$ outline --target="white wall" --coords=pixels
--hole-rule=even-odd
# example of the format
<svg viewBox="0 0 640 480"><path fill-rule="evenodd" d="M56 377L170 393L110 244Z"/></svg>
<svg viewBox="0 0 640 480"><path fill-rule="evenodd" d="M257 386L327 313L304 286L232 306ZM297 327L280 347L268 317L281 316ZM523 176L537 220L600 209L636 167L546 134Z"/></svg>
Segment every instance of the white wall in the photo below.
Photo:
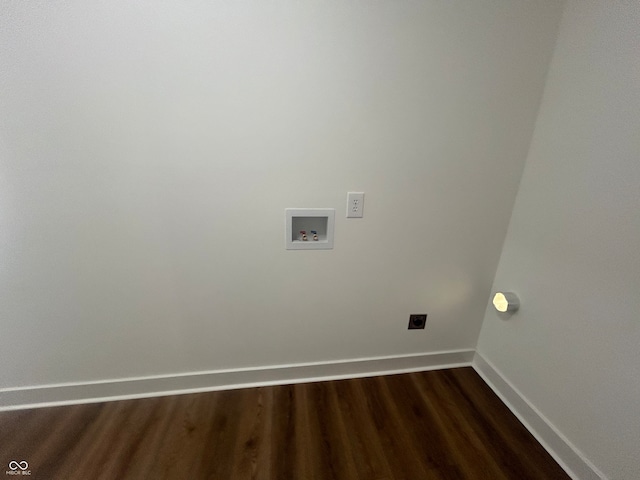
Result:
<svg viewBox="0 0 640 480"><path fill-rule="evenodd" d="M515 290L521 297L521 310L507 321L488 308L477 350L601 471L611 479L640 478L640 163L640 3L632 2L580 1L570 1L565 11L544 94L542 105L493 288Z"/></svg>
<svg viewBox="0 0 640 480"><path fill-rule="evenodd" d="M132 2L2 2L0 6L0 237L0 387L11 387L219 369L474 348L531 136L562 5L554 1L377 2L309 1ZM288 207L336 207L335 250L293 253L284 249L284 209ZM344 214L347 190L366 191L364 220L345 220ZM427 331L407 332L408 314L429 312Z"/></svg>

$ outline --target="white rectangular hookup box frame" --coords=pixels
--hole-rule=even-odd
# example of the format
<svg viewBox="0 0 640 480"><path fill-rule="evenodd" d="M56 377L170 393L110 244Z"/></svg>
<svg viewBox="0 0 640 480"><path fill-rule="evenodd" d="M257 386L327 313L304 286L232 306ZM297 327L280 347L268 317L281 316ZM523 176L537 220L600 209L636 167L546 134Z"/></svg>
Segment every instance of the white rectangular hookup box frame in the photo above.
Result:
<svg viewBox="0 0 640 480"><path fill-rule="evenodd" d="M286 224L286 250L329 249L333 249L334 241L335 209L329 208L285 208Z"/></svg>

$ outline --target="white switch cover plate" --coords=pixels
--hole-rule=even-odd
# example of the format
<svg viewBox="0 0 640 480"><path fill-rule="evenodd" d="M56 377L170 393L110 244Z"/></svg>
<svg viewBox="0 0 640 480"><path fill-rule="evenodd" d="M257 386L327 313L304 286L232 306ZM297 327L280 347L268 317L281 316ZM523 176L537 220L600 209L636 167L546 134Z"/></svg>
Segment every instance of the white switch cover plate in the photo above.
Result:
<svg viewBox="0 0 640 480"><path fill-rule="evenodd" d="M347 197L347 209L346 218L363 218L364 196L364 192L348 192Z"/></svg>

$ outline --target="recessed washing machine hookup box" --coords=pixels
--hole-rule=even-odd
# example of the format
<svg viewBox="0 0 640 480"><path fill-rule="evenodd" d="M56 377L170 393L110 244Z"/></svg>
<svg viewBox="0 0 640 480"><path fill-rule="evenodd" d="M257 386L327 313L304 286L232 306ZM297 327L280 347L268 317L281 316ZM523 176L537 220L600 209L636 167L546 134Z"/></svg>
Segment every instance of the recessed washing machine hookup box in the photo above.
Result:
<svg viewBox="0 0 640 480"><path fill-rule="evenodd" d="M334 237L335 213L335 209L325 208L285 208L286 224L286 249L291 250L322 249L333 249Z"/></svg>

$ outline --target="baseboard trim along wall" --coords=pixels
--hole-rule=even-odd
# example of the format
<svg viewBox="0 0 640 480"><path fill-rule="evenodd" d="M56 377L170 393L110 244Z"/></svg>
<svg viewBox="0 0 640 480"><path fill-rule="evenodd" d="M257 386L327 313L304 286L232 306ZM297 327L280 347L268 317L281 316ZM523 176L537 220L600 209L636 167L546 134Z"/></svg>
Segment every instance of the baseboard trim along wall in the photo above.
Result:
<svg viewBox="0 0 640 480"><path fill-rule="evenodd" d="M93 382L36 386L32 387L0 389L0 411L140 398L221 390L363 377L432 370L465 366L470 366L474 356L474 350L451 351L397 356L366 358L337 361L249 368L190 373L177 375L131 378Z"/></svg>
<svg viewBox="0 0 640 480"><path fill-rule="evenodd" d="M480 354L476 352L472 365L477 372L521 422L574 480L608 480L601 472L587 460L585 456L560 433L558 429L535 408L493 365Z"/></svg>

